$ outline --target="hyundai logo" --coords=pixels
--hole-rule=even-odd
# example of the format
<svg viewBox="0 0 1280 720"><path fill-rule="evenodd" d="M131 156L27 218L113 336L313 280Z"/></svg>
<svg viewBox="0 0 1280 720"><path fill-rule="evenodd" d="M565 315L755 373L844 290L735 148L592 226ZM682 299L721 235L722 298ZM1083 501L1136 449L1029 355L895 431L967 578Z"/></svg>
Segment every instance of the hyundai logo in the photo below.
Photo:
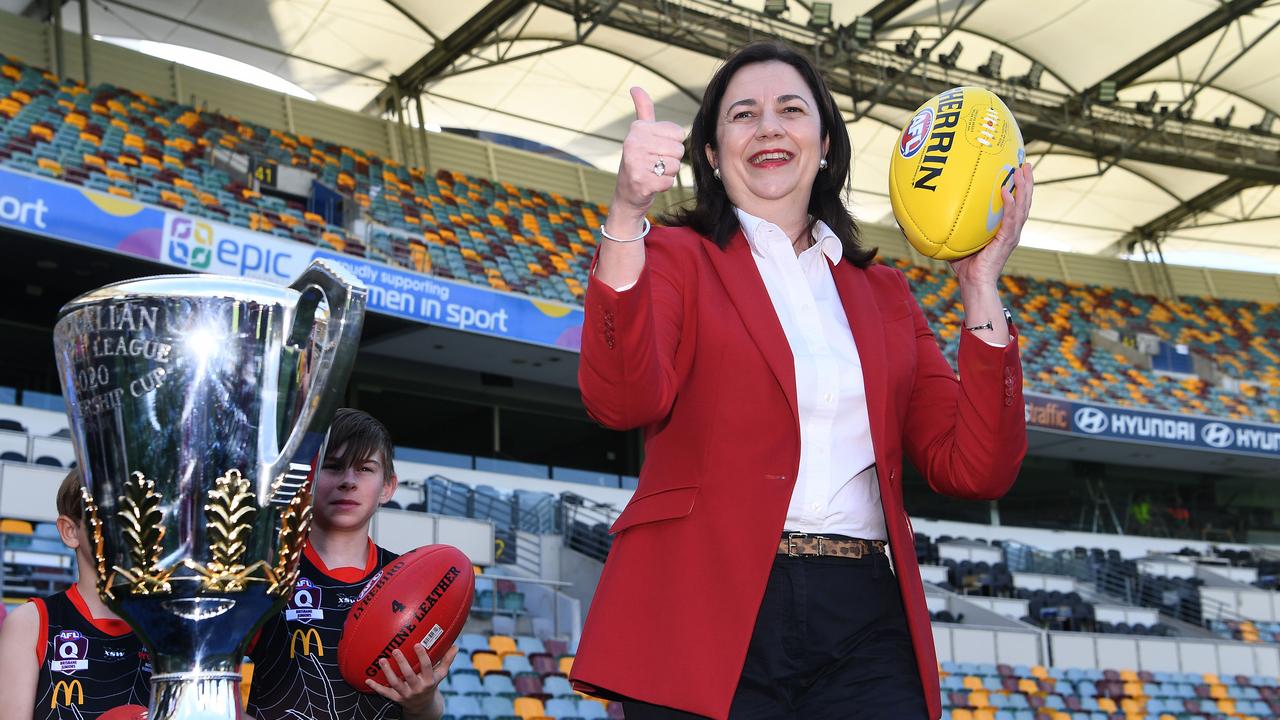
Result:
<svg viewBox="0 0 1280 720"><path fill-rule="evenodd" d="M1203 441L1208 445L1215 448L1225 448L1233 444L1235 434L1231 427L1221 422L1209 422L1202 426L1200 430L1200 434Z"/></svg>
<svg viewBox="0 0 1280 720"><path fill-rule="evenodd" d="M1082 407L1075 412L1073 417L1075 424L1080 431L1091 434L1098 434L1106 431L1108 424L1108 417L1107 413L1099 409L1091 407Z"/></svg>

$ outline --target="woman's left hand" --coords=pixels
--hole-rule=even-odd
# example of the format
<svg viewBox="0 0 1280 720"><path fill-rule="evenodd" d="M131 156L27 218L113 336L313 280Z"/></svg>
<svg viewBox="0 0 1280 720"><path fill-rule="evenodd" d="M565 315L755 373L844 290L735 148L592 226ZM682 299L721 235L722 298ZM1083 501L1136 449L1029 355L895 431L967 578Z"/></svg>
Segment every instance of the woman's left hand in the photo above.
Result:
<svg viewBox="0 0 1280 720"><path fill-rule="evenodd" d="M400 649L393 650L392 656L399 670L398 674L386 658L380 659L379 663L389 683L385 686L371 680L366 680L367 686L380 695L401 705L407 718L441 718L444 706L441 698L437 698L438 686L444 679L458 651L456 646L447 651L438 664L433 665L425 648L418 644L413 645L420 664L420 670L415 673Z"/></svg>
<svg viewBox="0 0 1280 720"><path fill-rule="evenodd" d="M1033 193L1032 165L1025 162L1012 176L1016 194L1010 192L1008 188L1001 187L1004 215L996 235L988 245L975 254L950 262L961 285L979 286L983 284L995 285L1007 260L1019 242L1022 230L1029 216Z"/></svg>

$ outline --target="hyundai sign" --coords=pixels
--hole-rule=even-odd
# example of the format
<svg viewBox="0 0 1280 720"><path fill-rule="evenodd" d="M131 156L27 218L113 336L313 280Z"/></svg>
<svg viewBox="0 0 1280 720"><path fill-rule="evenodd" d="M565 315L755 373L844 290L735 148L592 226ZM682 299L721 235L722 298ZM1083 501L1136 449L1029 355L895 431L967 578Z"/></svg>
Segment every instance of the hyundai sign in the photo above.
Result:
<svg viewBox="0 0 1280 720"><path fill-rule="evenodd" d="M1028 393L1024 396L1029 427L1063 430L1079 435L1115 440L1162 444L1187 448L1230 453L1243 453L1280 458L1280 427L1179 414L1113 407L1036 395Z"/></svg>

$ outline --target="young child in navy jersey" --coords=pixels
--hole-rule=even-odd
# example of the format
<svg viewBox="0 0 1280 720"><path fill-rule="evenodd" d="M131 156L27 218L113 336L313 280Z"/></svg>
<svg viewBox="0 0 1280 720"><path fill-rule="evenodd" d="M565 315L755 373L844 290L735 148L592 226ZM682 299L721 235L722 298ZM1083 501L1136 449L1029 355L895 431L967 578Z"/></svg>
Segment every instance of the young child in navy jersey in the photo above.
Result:
<svg viewBox="0 0 1280 720"><path fill-rule="evenodd" d="M151 667L145 648L126 623L108 609L98 596L91 536L84 519L83 484L80 470L72 470L61 483L56 497L58 529L64 544L75 551L78 580L70 589L42 599L34 599L12 611L0 627L0 682L5 686L4 701L0 703L0 720L93 720L112 708L131 705L143 711L149 704Z"/></svg>
<svg viewBox="0 0 1280 720"><path fill-rule="evenodd" d="M384 686L369 679L363 693L343 681L337 665L337 648L346 615L367 582L396 555L374 544L368 533L374 512L395 493L397 481L392 461L393 443L383 424L364 412L340 408L331 426L326 454L314 480L312 526L302 557L300 574L285 610L266 621L249 654L255 665L247 711L258 720L308 719L313 720L373 720L377 719L438 720L444 715L444 696L436 691L457 652L453 648L433 667L424 648L414 645L421 669L414 674L401 650L394 650L394 663L381 662L391 684Z"/></svg>

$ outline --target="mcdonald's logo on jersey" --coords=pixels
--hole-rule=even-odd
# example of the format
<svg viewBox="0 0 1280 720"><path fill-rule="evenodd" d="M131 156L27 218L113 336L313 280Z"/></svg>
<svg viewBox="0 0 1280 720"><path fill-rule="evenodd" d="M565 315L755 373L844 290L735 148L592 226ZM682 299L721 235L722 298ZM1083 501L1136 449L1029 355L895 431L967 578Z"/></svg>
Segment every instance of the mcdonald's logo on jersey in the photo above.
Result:
<svg viewBox="0 0 1280 720"><path fill-rule="evenodd" d="M301 650L303 655L311 655L311 642L314 641L316 648L316 654L323 657L325 653L324 645L316 628L307 628L294 630L291 637L290 646L290 658L295 657L299 641L301 641Z"/></svg>
<svg viewBox="0 0 1280 720"><path fill-rule="evenodd" d="M84 692L82 682L78 679L69 681L61 680L54 685L50 702L50 708L56 708L59 704L58 700L60 692L62 695L62 705L66 706L83 704L84 700ZM73 704L72 698L74 694L75 700Z"/></svg>

